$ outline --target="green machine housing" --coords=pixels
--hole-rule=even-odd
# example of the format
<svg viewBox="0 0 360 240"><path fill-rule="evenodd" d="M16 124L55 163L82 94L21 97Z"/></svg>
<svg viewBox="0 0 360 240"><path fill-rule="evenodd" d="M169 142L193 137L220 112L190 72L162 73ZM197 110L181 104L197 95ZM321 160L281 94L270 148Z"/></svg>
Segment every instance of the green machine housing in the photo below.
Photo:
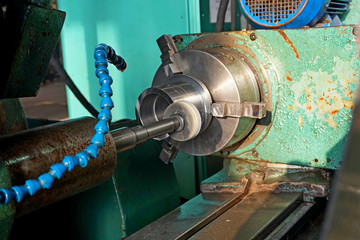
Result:
<svg viewBox="0 0 360 240"><path fill-rule="evenodd" d="M182 119L181 129L157 137L164 144L151 140L134 149L118 154L114 135L108 134L106 146L98 162L90 164L86 172L79 171L58 182L54 188L18 204L13 203L0 207L1 238L17 238L38 234L38 219L54 219L54 215L68 217L68 226L58 236L65 238L69 236L86 239L117 239L131 235L128 239L163 239L208 238L207 225L214 227L221 236L231 235L231 229L226 234L218 224L222 216L231 219L225 212L235 206L256 206L260 202L288 203L288 208L295 212L281 219L280 227L264 228L251 234L259 238L266 233L268 238L281 232L282 226L287 226L304 207L316 206L319 198L327 198L331 189L332 173L341 167L352 122L360 67L358 39L360 32L356 25L345 25L339 27L244 31L179 35L172 37L166 34L158 40L162 63L155 75L152 87L141 93L136 106L137 115L142 124L150 124L177 115ZM29 178L35 178L52 164L58 162L64 155L76 153L91 137L89 130L95 123L93 119L74 120L27 130L26 118L18 99L3 99L0 104L1 120L0 183L1 187L10 187ZM33 33L23 35L12 54L6 85L1 98L34 96L50 59L49 52L55 45L65 14L28 2L29 7L23 14L30 16L18 25L23 27L17 32ZM194 156L207 156L214 161L224 160L224 168L200 184L201 194L154 222L153 221L179 205L179 195L172 160L178 150ZM42 227L57 233L61 220L41 222ZM30 76L38 74L25 88L19 89L18 76ZM35 56L39 61L22 69L18 66L29 61ZM130 128L132 123L128 122L118 129ZM46 34L42 35L41 24L45 24ZM47 23L47 15L53 23L53 29ZM50 206L46 205L59 200L63 200ZM23 50L28 48L41 54ZM246 219L245 214L235 220ZM33 14L39 14L40 18L33 18ZM254 226L263 224L259 220ZM64 144L64 139L72 139ZM32 29L31 23L38 28Z"/></svg>

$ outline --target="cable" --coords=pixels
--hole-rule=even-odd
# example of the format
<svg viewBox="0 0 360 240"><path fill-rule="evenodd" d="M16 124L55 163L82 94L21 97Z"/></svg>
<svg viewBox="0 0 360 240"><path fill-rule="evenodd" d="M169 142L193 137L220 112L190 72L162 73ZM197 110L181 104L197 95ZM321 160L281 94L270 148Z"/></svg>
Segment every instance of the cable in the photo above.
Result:
<svg viewBox="0 0 360 240"><path fill-rule="evenodd" d="M215 28L215 32L222 32L224 29L225 17L229 1L230 0L221 0L218 11L217 20Z"/></svg>
<svg viewBox="0 0 360 240"><path fill-rule="evenodd" d="M231 0L231 4L230 2L231 6L231 31L235 31L236 29L237 22L236 9L236 4L237 0Z"/></svg>
<svg viewBox="0 0 360 240"><path fill-rule="evenodd" d="M66 84L75 96L86 109L92 116L96 118L97 117L99 113L87 100L79 90L66 71L59 61L59 60L54 57L52 57L50 64L51 62L51 64Z"/></svg>
<svg viewBox="0 0 360 240"><path fill-rule="evenodd" d="M82 151L74 156L65 156L62 162L60 163L53 164L48 172L39 176L38 179L34 179L26 180L24 185L20 186L14 186L10 189L4 188L0 188L0 204L5 205L14 200L19 203L27 194L32 196L41 189L49 189L52 185L55 179L60 179L66 171L72 171L76 166L86 167L91 159L96 159L100 148L105 145L105 134L109 132L109 124L112 118L111 115L111 110L114 106L111 99L112 93L111 85L113 81L109 74L107 61L108 61L115 65L119 71L124 71L126 67L126 63L121 57L116 55L114 50L110 47L104 44L99 44L95 49L94 55L95 59L96 75L99 79L100 89L99 94L102 98L100 106L102 109L98 115L98 122L95 126L96 133L91 140L91 144Z"/></svg>

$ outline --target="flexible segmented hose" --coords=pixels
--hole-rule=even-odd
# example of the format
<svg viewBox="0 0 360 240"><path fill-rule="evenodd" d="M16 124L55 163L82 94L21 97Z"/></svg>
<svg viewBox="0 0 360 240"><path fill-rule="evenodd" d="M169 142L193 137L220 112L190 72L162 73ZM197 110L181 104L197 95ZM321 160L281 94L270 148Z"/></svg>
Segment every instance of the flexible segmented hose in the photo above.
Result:
<svg viewBox="0 0 360 240"><path fill-rule="evenodd" d="M25 184L21 186L14 186L10 189L4 188L0 188L0 204L5 205L14 200L18 202L22 201L27 194L32 196L41 189L49 189L52 185L55 179L60 179L66 171L72 171L76 166L86 167L91 159L96 159L100 148L105 145L105 134L109 132L109 124L112 118L111 111L114 105L111 99L112 93L111 85L113 81L107 68L108 64L107 62L114 64L119 71L124 71L126 67L126 63L123 58L117 56L113 48L104 44L99 44L95 49L94 57L95 59L96 75L99 79L100 89L99 94L102 98L101 105L101 110L98 116L98 122L95 126L95 134L91 140L91 144L82 151L74 156L65 156L62 162L50 166L50 171L38 177L38 179L34 179L26 180Z"/></svg>

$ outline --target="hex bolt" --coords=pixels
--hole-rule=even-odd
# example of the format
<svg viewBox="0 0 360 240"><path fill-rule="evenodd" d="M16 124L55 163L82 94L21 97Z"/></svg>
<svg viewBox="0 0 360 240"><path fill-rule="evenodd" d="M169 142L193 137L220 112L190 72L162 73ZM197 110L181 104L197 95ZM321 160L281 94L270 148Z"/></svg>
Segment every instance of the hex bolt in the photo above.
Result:
<svg viewBox="0 0 360 240"><path fill-rule="evenodd" d="M250 39L253 41L254 41L258 38L257 37L255 33L251 33L250 35Z"/></svg>
<svg viewBox="0 0 360 240"><path fill-rule="evenodd" d="M356 36L360 36L360 27L354 27L353 32L354 35Z"/></svg>
<svg viewBox="0 0 360 240"><path fill-rule="evenodd" d="M252 181L253 182L258 184L262 182L263 181L265 177L265 173L259 170L254 170L252 173L251 171L250 178Z"/></svg>
<svg viewBox="0 0 360 240"><path fill-rule="evenodd" d="M259 154L257 150L254 149L252 152L252 154L254 157L258 157Z"/></svg>

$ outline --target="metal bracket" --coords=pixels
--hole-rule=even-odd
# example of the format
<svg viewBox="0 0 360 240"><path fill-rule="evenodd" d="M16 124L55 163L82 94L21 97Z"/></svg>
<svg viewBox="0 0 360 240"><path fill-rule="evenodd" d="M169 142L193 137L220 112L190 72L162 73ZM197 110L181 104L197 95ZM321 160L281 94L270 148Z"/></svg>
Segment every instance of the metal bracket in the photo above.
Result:
<svg viewBox="0 0 360 240"><path fill-rule="evenodd" d="M224 102L222 103L213 103L211 107L211 112L214 117L233 117L238 118L243 117L247 117L260 119L265 117L266 115L266 103L249 102L239 103Z"/></svg>
<svg viewBox="0 0 360 240"><path fill-rule="evenodd" d="M182 69L176 64L174 62L171 57L179 51L171 35L164 35L157 39L157 43L162 53L161 58L163 64L166 65L167 76L174 74L182 73Z"/></svg>
<svg viewBox="0 0 360 240"><path fill-rule="evenodd" d="M178 149L173 146L167 139L165 139L162 144L162 150L160 153L159 158L166 164L173 161L176 156L178 152Z"/></svg>

